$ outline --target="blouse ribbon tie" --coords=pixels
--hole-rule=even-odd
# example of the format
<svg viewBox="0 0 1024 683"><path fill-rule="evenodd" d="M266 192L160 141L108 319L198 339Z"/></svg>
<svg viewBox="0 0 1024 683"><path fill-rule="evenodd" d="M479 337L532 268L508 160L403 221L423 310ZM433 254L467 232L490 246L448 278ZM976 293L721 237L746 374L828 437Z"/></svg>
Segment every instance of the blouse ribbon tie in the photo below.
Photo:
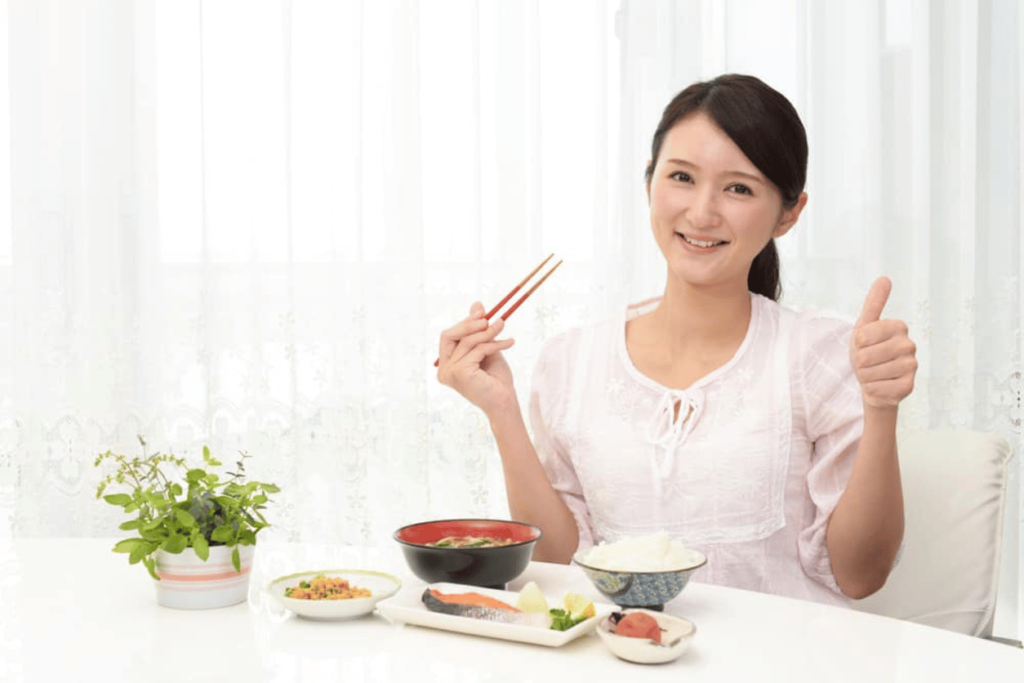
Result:
<svg viewBox="0 0 1024 683"><path fill-rule="evenodd" d="M651 444L660 447L662 451L657 466L657 475L663 479L669 477L674 461L675 451L687 438L700 418L704 402L703 392L698 389L687 391L670 389L664 392L647 426L646 437Z"/></svg>

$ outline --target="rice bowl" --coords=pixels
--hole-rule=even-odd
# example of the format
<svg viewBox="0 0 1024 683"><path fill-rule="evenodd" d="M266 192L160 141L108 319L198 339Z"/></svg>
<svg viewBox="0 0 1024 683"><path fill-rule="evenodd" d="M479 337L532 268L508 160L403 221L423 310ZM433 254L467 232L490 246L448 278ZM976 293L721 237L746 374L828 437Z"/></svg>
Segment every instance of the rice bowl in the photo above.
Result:
<svg viewBox="0 0 1024 683"><path fill-rule="evenodd" d="M579 562L595 569L624 572L658 572L682 570L702 564L706 561L702 554L669 537L666 532L659 532L651 535L628 537L612 542L603 542L586 550L579 554Z"/></svg>
<svg viewBox="0 0 1024 683"><path fill-rule="evenodd" d="M626 538L612 543L603 543L575 554L573 560L583 571L598 591L611 602L622 607L636 607L661 611L666 603L679 595L694 573L706 564L707 558L698 551L689 549L676 541L672 541L665 532L652 535Z"/></svg>

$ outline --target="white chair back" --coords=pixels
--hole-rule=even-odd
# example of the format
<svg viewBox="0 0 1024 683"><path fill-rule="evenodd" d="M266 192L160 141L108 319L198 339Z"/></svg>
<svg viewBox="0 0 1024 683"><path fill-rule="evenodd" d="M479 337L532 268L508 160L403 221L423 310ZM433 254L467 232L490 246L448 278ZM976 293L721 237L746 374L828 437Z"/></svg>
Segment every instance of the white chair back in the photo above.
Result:
<svg viewBox="0 0 1024 683"><path fill-rule="evenodd" d="M897 436L905 504L905 543L897 564L883 589L853 605L857 609L981 637L991 636L999 577L1007 482L1007 465L1013 453L1008 441L987 433L962 430L926 430L902 432Z"/></svg>

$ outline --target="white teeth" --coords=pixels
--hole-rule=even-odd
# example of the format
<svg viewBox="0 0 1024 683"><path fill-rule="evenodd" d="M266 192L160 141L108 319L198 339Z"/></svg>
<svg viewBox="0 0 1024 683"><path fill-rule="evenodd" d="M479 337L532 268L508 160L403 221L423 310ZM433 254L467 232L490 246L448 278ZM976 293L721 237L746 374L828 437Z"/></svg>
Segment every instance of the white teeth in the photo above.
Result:
<svg viewBox="0 0 1024 683"><path fill-rule="evenodd" d="M720 241L709 241L707 242L693 239L685 235L683 235L684 240L693 245L701 247L710 247L725 243Z"/></svg>

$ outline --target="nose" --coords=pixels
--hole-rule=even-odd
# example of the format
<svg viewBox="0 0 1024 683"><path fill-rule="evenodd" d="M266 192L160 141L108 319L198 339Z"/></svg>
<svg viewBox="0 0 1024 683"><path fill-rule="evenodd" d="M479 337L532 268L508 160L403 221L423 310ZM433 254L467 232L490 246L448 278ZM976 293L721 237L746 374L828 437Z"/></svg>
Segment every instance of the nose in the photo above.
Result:
<svg viewBox="0 0 1024 683"><path fill-rule="evenodd" d="M688 209L686 217L692 226L697 229L715 227L720 223L720 216L718 203L720 194L709 184L700 188L691 195L692 201Z"/></svg>

